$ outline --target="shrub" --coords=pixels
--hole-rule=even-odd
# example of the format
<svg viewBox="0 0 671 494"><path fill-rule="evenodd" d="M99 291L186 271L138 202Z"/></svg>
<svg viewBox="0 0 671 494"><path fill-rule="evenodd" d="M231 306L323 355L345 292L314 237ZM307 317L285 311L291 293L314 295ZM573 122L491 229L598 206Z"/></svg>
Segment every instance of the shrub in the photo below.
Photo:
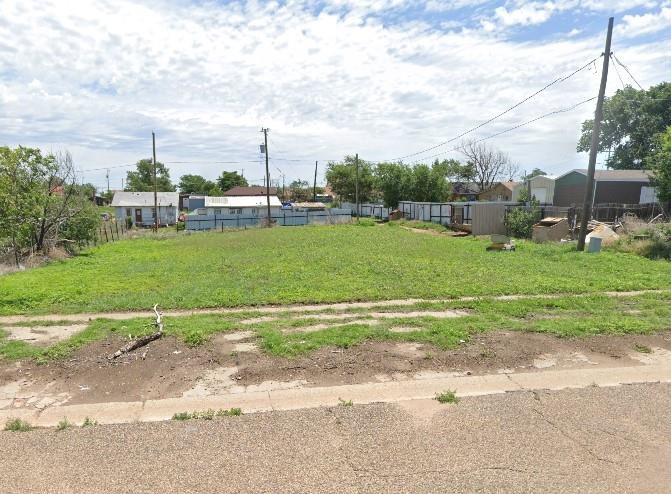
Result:
<svg viewBox="0 0 671 494"><path fill-rule="evenodd" d="M21 432L26 432L32 430L32 426L26 421L16 418L18 419L10 419L6 422L4 431Z"/></svg>
<svg viewBox="0 0 671 494"><path fill-rule="evenodd" d="M530 209L522 208L514 208L507 213L505 220L505 224L508 235L517 238L532 238L532 227L540 218L540 211L535 206Z"/></svg>
<svg viewBox="0 0 671 494"><path fill-rule="evenodd" d="M364 227L375 226L376 224L375 220L368 218L360 217L358 221L354 223L355 225Z"/></svg>
<svg viewBox="0 0 671 494"><path fill-rule="evenodd" d="M125 224L127 229L131 229L133 226L133 219L131 216L127 216L125 219Z"/></svg>

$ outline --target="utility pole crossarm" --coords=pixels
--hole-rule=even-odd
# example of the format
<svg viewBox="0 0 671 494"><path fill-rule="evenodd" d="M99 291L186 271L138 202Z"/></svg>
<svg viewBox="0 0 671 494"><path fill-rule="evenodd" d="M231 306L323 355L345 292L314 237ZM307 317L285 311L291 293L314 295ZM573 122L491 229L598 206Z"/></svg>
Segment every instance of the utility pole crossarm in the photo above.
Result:
<svg viewBox="0 0 671 494"><path fill-rule="evenodd" d="M577 250L583 252L585 245L586 232L592 209L592 204L594 200L594 180L596 161L600 137L601 124L603 117L603 103L605 95L609 65L614 18L610 16L608 26L602 72L591 139L591 143L588 167L587 180L578 241Z"/></svg>

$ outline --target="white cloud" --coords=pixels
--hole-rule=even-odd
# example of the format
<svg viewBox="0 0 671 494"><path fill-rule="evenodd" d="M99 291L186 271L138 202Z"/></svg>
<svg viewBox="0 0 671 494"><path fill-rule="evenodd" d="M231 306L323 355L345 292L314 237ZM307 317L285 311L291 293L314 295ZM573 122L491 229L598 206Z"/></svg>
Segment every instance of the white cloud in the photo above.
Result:
<svg viewBox="0 0 671 494"><path fill-rule="evenodd" d="M664 7L658 12L639 15L626 15L622 17L623 25L619 26L618 31L621 35L628 37L634 37L646 34L656 33L665 29L671 27L671 7Z"/></svg>
<svg viewBox="0 0 671 494"><path fill-rule="evenodd" d="M71 149L79 166L90 168L133 162L151 153L150 133L156 129L159 159L166 161L231 160L256 161L261 125L270 127L270 157L300 158L306 162L275 162L289 178L308 178L316 159L331 159L356 152L366 159L394 158L434 145L480 122L597 55L602 51L603 36L516 42L505 40L482 29L447 32L412 21L390 24L367 19L369 12L403 7L401 0L359 2L342 0L319 12L308 2L264 3L240 0L222 6L215 3L188 4L171 0L79 0L66 3L55 0L3 0L0 5L0 136L2 143ZM576 166L575 144L581 122L594 111L589 106L491 140L523 165L558 172L545 157L554 156L570 161L563 168ZM484 136L596 94L598 77L586 71L473 135ZM641 46L641 54L622 53L622 61L641 60L641 65L629 68L650 85L668 76L668 44ZM173 177L188 172L216 176L226 165L172 165ZM260 163L231 164L230 169L245 168L246 177L262 178ZM118 187L125 170L114 168L111 177ZM105 171L88 174L86 180L100 181ZM355 14L338 9L358 9Z"/></svg>

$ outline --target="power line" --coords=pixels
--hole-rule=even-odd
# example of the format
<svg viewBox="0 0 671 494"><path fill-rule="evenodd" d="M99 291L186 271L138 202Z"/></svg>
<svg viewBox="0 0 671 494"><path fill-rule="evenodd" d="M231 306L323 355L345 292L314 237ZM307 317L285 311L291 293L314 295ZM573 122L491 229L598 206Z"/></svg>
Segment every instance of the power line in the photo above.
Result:
<svg viewBox="0 0 671 494"><path fill-rule="evenodd" d="M567 80L591 65L603 55L602 54L572 72L566 76L560 77L547 84L542 88L510 107L495 116L476 126L454 137L434 146L400 157L389 160L387 161L398 161L430 151L461 138L470 133L490 123L520 106L554 85Z"/></svg>
<svg viewBox="0 0 671 494"><path fill-rule="evenodd" d="M615 63L613 63L613 66L615 70L617 76L621 83L623 90L627 89L626 88L626 86ZM614 62L612 53L610 56Z"/></svg>
<svg viewBox="0 0 671 494"><path fill-rule="evenodd" d="M488 136L475 140L474 143L482 142L531 124L548 117L571 111L587 103L596 99L596 97L592 97L567 107L549 112L504 130ZM454 148L429 156L421 158L425 160L434 158L450 152L459 150L460 146L455 146Z"/></svg>
<svg viewBox="0 0 671 494"><path fill-rule="evenodd" d="M624 69L631 78L641 90L645 90L644 89L638 82L631 73L627 67L627 66L622 63L617 57L618 56L613 55L614 58L616 63L623 67Z"/></svg>

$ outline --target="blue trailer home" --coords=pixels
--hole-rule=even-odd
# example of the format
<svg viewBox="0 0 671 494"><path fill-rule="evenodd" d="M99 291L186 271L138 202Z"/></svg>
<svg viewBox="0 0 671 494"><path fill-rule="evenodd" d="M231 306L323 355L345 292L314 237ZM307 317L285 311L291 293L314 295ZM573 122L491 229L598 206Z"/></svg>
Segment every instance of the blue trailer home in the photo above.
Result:
<svg viewBox="0 0 671 494"><path fill-rule="evenodd" d="M118 220L125 222L127 217L130 217L134 225L140 227L152 226L154 224L155 212L154 192L117 192L114 196L111 206L115 208L115 215ZM163 226L176 224L178 216L179 194L176 192L158 192L157 196L159 225Z"/></svg>

